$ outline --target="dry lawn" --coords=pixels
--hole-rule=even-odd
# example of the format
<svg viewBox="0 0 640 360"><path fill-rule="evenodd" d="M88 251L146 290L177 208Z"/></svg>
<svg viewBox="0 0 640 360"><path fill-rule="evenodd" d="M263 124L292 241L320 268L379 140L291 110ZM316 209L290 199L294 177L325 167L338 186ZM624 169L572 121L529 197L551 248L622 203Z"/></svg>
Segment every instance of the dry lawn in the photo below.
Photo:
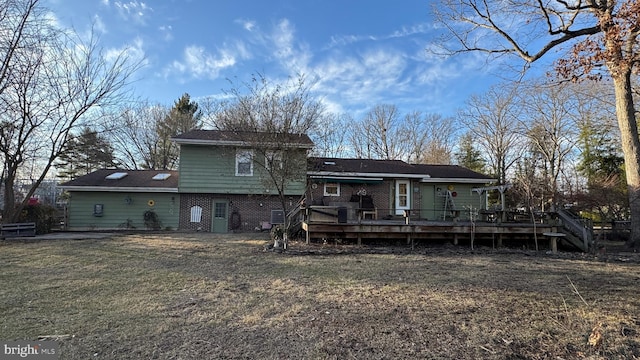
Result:
<svg viewBox="0 0 640 360"><path fill-rule="evenodd" d="M600 257L571 253L551 255L540 252L483 249L472 251L464 247L443 246L417 247L413 252L405 247L367 247L293 244L287 253L264 252L265 234L226 235L177 233L120 235L103 239L69 240L13 240L0 242L0 340L35 340L44 336L59 341L63 359L461 359L640 359L640 262L636 254L609 254Z"/></svg>

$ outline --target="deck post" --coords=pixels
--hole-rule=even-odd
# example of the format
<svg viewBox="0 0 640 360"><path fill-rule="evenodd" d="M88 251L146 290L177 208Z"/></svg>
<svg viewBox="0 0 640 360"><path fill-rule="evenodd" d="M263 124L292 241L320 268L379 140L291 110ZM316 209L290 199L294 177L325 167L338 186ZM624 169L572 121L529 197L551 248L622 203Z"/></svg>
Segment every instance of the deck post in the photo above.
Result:
<svg viewBox="0 0 640 360"><path fill-rule="evenodd" d="M549 238L549 244L552 253L557 253L557 239L566 236L566 234L554 231L553 232L549 232L543 233L543 235ZM552 229L554 230L557 228L553 227Z"/></svg>
<svg viewBox="0 0 640 360"><path fill-rule="evenodd" d="M497 247L500 248L503 246L503 234L501 233L498 234L497 243Z"/></svg>
<svg viewBox="0 0 640 360"><path fill-rule="evenodd" d="M362 245L362 237L360 232L358 232L357 235L357 245L360 246Z"/></svg>
<svg viewBox="0 0 640 360"><path fill-rule="evenodd" d="M458 234L456 233L454 233L454 238L453 243L454 245L458 245L459 243L458 238Z"/></svg>
<svg viewBox="0 0 640 360"><path fill-rule="evenodd" d="M409 232L406 236L407 238L407 245L411 245L411 250L414 250L414 243L413 238Z"/></svg>
<svg viewBox="0 0 640 360"><path fill-rule="evenodd" d="M308 207L307 206L304 210L304 219L307 223L307 228L305 236L306 244L310 244L310 230L309 226L310 222L310 208Z"/></svg>

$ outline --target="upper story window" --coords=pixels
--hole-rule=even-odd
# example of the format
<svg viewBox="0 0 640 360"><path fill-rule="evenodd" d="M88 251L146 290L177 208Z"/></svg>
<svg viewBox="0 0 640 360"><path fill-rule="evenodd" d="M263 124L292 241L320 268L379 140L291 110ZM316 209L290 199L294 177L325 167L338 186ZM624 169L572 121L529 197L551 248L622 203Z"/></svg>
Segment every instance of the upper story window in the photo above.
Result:
<svg viewBox="0 0 640 360"><path fill-rule="evenodd" d="M269 170L278 170L283 168L283 156L281 151L267 151L265 155L265 167Z"/></svg>
<svg viewBox="0 0 640 360"><path fill-rule="evenodd" d="M324 196L340 196L340 184L338 183L325 183L324 186Z"/></svg>
<svg viewBox="0 0 640 360"><path fill-rule="evenodd" d="M239 149L236 153L236 157L235 176L253 176L253 153L251 150Z"/></svg>

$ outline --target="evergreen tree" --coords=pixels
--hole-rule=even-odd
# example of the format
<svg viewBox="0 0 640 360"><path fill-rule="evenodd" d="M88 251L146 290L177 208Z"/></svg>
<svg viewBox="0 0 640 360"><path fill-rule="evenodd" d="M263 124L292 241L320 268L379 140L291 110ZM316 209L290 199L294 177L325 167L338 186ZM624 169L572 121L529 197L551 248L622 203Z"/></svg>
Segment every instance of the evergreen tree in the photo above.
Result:
<svg viewBox="0 0 640 360"><path fill-rule="evenodd" d="M114 155L114 149L105 137L101 136L95 131L86 126L82 131L80 135L70 140L66 148L62 153L56 166L59 170L59 177L66 179L72 179L92 172L99 169L106 168L112 168L117 166Z"/></svg>
<svg viewBox="0 0 640 360"><path fill-rule="evenodd" d="M590 184L602 177L614 174L618 174L623 177L622 165L624 164L624 159L619 150L620 146L612 135L613 131L612 127L604 126L604 121L597 126L587 119L580 129L580 142L582 149L581 159L577 168L587 180L588 184Z"/></svg>
<svg viewBox="0 0 640 360"><path fill-rule="evenodd" d="M191 101L189 94L185 93L182 97L175 102L173 107L163 121L156 122L156 130L158 137L158 142L156 148L154 163L163 169L173 169L177 168L179 157L179 147L171 141L171 138L179 134L195 129L201 128L201 120L202 114L197 103Z"/></svg>
<svg viewBox="0 0 640 360"><path fill-rule="evenodd" d="M587 180L587 192L580 200L583 209L589 211L595 218L603 221L625 219L629 210L627 184L624 167L624 159L619 150L620 147L613 135L613 129L604 122L596 124L588 119L580 129L580 136L579 141L582 152L578 166L578 170Z"/></svg>
<svg viewBox="0 0 640 360"><path fill-rule="evenodd" d="M460 144L458 151L455 155L455 158L458 164L458 165L462 166L479 173L484 173L486 161L482 157L481 152L474 146L473 139L471 133L467 133L461 137Z"/></svg>

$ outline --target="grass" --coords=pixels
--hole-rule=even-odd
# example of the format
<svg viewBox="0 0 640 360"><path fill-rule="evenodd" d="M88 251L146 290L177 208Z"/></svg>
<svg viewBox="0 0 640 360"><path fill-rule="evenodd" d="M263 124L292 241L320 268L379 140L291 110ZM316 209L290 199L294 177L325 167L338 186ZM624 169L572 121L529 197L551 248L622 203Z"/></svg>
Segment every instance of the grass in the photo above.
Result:
<svg viewBox="0 0 640 360"><path fill-rule="evenodd" d="M189 359L199 358L322 359L398 359L402 358L513 359L640 359L640 258L634 254L610 255L605 259L577 254L547 255L533 252L483 249L472 251L460 246L417 247L413 252L403 247L365 247L293 244L287 253L263 252L266 239L262 234L226 235L177 233L124 235L104 239L7 241L0 243L0 340L35 340L46 335L59 341L62 359Z"/></svg>

